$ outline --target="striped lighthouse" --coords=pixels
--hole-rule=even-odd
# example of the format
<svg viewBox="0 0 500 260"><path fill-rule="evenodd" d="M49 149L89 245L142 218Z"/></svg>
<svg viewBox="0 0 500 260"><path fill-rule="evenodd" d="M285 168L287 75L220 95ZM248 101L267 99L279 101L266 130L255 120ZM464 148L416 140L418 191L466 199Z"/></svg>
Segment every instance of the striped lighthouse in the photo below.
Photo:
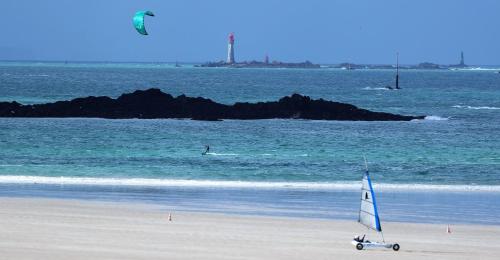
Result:
<svg viewBox="0 0 500 260"><path fill-rule="evenodd" d="M235 63L234 52L234 33L230 33L229 35L228 42L228 48L227 63L229 64L233 64Z"/></svg>

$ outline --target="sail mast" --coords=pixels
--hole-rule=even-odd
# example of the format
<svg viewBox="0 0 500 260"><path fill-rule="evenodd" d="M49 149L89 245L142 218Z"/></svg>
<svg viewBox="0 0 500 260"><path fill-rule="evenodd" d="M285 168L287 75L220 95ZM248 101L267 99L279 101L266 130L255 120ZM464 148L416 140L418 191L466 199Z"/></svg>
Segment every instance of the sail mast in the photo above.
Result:
<svg viewBox="0 0 500 260"><path fill-rule="evenodd" d="M397 52L397 67L396 82L396 89L400 89L399 84L399 52Z"/></svg>

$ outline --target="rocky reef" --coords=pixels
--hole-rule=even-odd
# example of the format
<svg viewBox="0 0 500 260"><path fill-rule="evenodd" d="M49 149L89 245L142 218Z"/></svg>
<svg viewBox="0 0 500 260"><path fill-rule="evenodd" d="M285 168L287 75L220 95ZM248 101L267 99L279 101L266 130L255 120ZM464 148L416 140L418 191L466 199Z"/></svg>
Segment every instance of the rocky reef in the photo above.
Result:
<svg viewBox="0 0 500 260"><path fill-rule="evenodd" d="M228 63L224 61L214 62L209 62L199 65L194 66L197 67L217 67L238 68L282 68L317 69L321 68L320 64L315 64L309 61L294 63L277 61L269 62L261 62L253 60L254 61L247 61L235 63Z"/></svg>
<svg viewBox="0 0 500 260"><path fill-rule="evenodd" d="M339 120L362 121L407 121L415 119L423 119L425 116L408 116L365 110L349 104L327 101L322 99L314 100L307 96L295 94L281 98L277 101L252 103L236 103L232 105L221 104L205 98L198 97L194 98L183 95L176 97L153 88L146 90L138 90L132 93L124 94L115 99L107 96L78 98L68 101L59 101L52 103L28 105L23 105L17 102L0 102L0 117L55 117L59 118L72 117L121 119L137 118L142 119L173 118L189 118L195 120L209 120L213 121L225 119L236 119L247 120L280 118L281 119Z"/></svg>

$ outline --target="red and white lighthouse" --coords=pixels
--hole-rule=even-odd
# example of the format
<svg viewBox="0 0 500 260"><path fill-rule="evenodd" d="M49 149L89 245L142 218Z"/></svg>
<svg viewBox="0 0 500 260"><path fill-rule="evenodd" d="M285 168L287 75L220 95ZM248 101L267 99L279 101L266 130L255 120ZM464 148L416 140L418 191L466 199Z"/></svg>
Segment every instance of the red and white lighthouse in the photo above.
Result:
<svg viewBox="0 0 500 260"><path fill-rule="evenodd" d="M233 64L235 63L234 52L234 33L230 33L228 39L228 50L227 63L229 64Z"/></svg>

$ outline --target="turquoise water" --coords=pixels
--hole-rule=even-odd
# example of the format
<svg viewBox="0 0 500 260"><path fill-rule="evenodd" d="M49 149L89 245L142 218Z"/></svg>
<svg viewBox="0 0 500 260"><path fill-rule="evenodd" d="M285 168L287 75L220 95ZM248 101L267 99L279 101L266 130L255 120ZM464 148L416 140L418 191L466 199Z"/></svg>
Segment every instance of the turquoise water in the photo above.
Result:
<svg viewBox="0 0 500 260"><path fill-rule="evenodd" d="M353 71L327 70L231 69L174 68L165 64L122 64L0 63L0 100L7 101L16 100L22 103L40 103L91 95L107 95L115 97L125 92L152 87L157 87L168 93L208 97L219 102L274 100L296 92L314 97L351 103L361 107L380 111L431 116L436 119L413 122L351 122L284 120L202 122L187 120L115 120L93 119L0 119L0 175L89 177L251 181L266 182L328 182L357 181L363 165L362 154L366 155L377 183L457 185L500 185L500 75L489 71L401 71L402 91L382 90L383 86L392 83L393 71L357 70ZM213 152L211 156L200 156L205 144L209 144Z"/></svg>
<svg viewBox="0 0 500 260"><path fill-rule="evenodd" d="M295 92L325 99L351 103L360 107L379 111L428 116L426 120L407 122L354 122L287 120L273 120L206 122L186 120L33 119L15 118L0 118L0 196L42 196L121 200L135 199L187 210L219 211L240 213L355 218L358 200L357 191L364 166L363 155L367 157L376 189L381 191L381 210L384 219L403 221L425 221L420 217L424 215L432 222L465 222L500 224L491 217L491 212L499 212L500 182L500 75L491 70L447 71L401 71L401 91L384 90L384 86L393 83L393 72L384 70L360 70L348 71L329 69L314 70L276 69L205 69L192 67L174 68L172 64L52 63L24 63L2 62L0 66L0 101L17 101L23 103L41 103L92 95L104 95L116 97L125 92L156 87L174 95L204 96L223 103L275 100ZM211 145L211 153L205 157L201 155L206 144ZM450 205L440 209L435 207L442 204Z"/></svg>

